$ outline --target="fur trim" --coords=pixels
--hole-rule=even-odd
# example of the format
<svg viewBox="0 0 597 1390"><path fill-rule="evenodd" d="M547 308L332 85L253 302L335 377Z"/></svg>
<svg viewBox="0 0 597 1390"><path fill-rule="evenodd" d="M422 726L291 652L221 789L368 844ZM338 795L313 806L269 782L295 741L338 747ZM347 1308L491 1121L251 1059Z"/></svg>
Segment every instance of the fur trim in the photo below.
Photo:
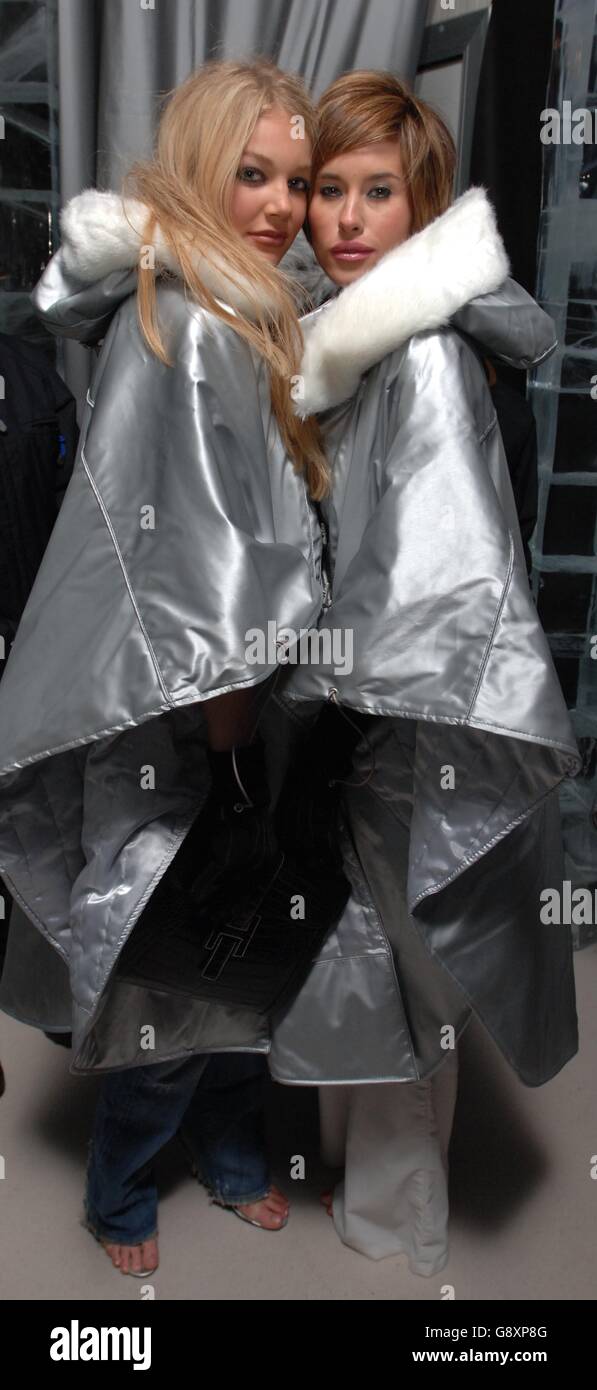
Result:
<svg viewBox="0 0 597 1390"><path fill-rule="evenodd" d="M301 419L348 399L355 392L364 373L416 333L446 325L453 314L473 298L496 290L509 275L509 262L497 226L494 210L483 187L473 187L458 198L444 214L383 257L371 270L301 322L306 345L301 366L302 391L293 408Z"/></svg>
<svg viewBox="0 0 597 1390"><path fill-rule="evenodd" d="M134 199L124 199L117 193L89 188L72 198L63 208L60 217L64 268L86 283L91 283L113 272L137 267L140 248L144 244L143 231L147 216L146 204ZM243 288L248 283L240 277L238 286L225 276L226 261L223 255L212 261L194 251L193 260L203 282L216 298L250 318L255 317L255 310ZM151 243L155 249L157 264L180 276L180 267L157 224ZM274 309L274 302L264 295L261 301L264 308Z"/></svg>

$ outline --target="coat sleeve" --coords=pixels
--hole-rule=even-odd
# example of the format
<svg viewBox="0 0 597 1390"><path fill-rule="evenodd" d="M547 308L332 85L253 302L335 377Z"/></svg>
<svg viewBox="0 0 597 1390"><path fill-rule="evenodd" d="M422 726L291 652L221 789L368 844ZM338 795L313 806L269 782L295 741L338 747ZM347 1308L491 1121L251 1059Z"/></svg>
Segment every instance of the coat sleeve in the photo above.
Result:
<svg viewBox="0 0 597 1390"><path fill-rule="evenodd" d="M471 299L453 315L452 322L455 327L482 345L483 350L515 368L527 370L538 365L556 349L557 341L554 322L525 289L509 276L497 290Z"/></svg>
<svg viewBox="0 0 597 1390"><path fill-rule="evenodd" d="M50 260L31 295L32 307L49 332L56 336L73 338L88 346L96 346L105 335L116 311L124 299L136 289L137 271L127 269L114 271L93 284L87 283L67 269L64 262L64 251L61 247Z"/></svg>

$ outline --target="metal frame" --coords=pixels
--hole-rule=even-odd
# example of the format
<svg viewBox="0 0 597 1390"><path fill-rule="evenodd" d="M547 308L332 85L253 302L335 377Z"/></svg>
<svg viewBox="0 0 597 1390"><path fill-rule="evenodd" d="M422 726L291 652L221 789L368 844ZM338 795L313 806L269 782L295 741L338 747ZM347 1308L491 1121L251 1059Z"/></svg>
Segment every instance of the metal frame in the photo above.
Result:
<svg viewBox="0 0 597 1390"><path fill-rule="evenodd" d="M455 183L455 197L459 195L469 187L472 140L476 105L482 61L490 15L488 8L440 23L427 26L425 30L417 75L438 65L462 60L462 72L459 128L455 135L458 154L458 162Z"/></svg>
<svg viewBox="0 0 597 1390"><path fill-rule="evenodd" d="M13 108L15 124L20 124L39 140L48 146L50 161L50 188L16 188L4 187L0 189L0 205L22 207L27 204L38 205L47 220L47 257L54 253L58 242L58 215L60 204L58 111L59 107L57 45L57 0L33 0L44 14L46 35L47 82L22 80L0 81L0 110L5 106ZM30 292L26 290L3 290L0 299L0 323L4 330L19 333L21 325L31 319ZM25 108L30 104L46 106L47 110L47 128L32 129L24 114L21 122L17 114L20 107ZM62 351L44 330L40 328L39 341L51 343L53 354L59 358ZM0 9L11 4L16 0L0 0Z"/></svg>

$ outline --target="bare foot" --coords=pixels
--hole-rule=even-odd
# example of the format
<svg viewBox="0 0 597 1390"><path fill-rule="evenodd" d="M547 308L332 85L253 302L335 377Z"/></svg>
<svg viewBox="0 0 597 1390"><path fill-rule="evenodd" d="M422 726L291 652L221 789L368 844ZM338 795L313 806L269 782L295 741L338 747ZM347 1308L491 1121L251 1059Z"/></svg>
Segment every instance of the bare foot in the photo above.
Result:
<svg viewBox="0 0 597 1390"><path fill-rule="evenodd" d="M333 1217L333 1191L329 1190L321 1194L320 1200L326 1209L328 1216Z"/></svg>
<svg viewBox="0 0 597 1390"><path fill-rule="evenodd" d="M250 1204L238 1205L236 1209L251 1220L257 1221L266 1229L276 1229L285 1224L289 1210L289 1201L276 1186L272 1186L268 1194L263 1198Z"/></svg>
<svg viewBox="0 0 597 1390"><path fill-rule="evenodd" d="M124 1274L139 1274L143 1271L154 1272L159 1264L158 1244L155 1237L136 1245L128 1245L112 1243L102 1240L101 1244L111 1259L114 1266Z"/></svg>

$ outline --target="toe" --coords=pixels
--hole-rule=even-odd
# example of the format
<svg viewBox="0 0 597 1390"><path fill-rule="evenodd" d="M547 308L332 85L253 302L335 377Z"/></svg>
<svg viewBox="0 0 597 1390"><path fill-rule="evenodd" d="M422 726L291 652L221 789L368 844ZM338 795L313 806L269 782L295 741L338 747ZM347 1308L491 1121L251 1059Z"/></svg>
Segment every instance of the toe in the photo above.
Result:
<svg viewBox="0 0 597 1390"><path fill-rule="evenodd" d="M290 1205L289 1200L283 1192L273 1184L263 1201L264 1200L272 1209L285 1212L287 1213Z"/></svg>
<svg viewBox="0 0 597 1390"><path fill-rule="evenodd" d="M281 1194L277 1196L270 1194L267 1197L263 1199L268 1208L273 1211L284 1214L287 1214L289 1209L289 1203Z"/></svg>
<svg viewBox="0 0 597 1390"><path fill-rule="evenodd" d="M113 1264L116 1268L120 1268L121 1258L121 1247L117 1244L102 1242L107 1253Z"/></svg>
<svg viewBox="0 0 597 1390"><path fill-rule="evenodd" d="M286 1212L279 1210L273 1210L267 1202L259 1203L254 1219L259 1220L262 1224L268 1228L273 1229L282 1225L286 1218Z"/></svg>
<svg viewBox="0 0 597 1390"><path fill-rule="evenodd" d="M279 1208L272 1210L266 1197L260 1201L246 1205L240 1206L239 1210L250 1219L258 1222L268 1229L275 1229L282 1225L286 1218L286 1212Z"/></svg>
<svg viewBox="0 0 597 1390"><path fill-rule="evenodd" d="M154 1270L159 1264L158 1245L156 1239L152 1239L143 1243L142 1250L142 1257L141 1268Z"/></svg>
<svg viewBox="0 0 597 1390"><path fill-rule="evenodd" d="M101 1241L114 1266L124 1274L139 1272L146 1269L154 1270L159 1264L158 1244L156 1238L151 1239L134 1246L122 1245Z"/></svg>

